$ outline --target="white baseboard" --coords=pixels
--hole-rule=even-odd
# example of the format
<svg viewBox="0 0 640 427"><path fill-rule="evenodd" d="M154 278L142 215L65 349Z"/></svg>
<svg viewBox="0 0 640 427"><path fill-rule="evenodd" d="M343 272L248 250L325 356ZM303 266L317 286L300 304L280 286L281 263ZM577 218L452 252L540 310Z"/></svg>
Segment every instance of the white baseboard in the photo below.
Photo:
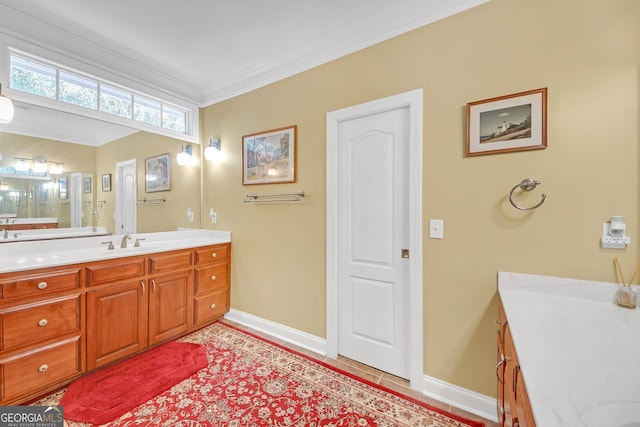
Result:
<svg viewBox="0 0 640 427"><path fill-rule="evenodd" d="M238 310L231 309L224 317L230 320L270 335L324 356L326 355L326 340L297 330L284 325L269 321Z"/></svg>
<svg viewBox="0 0 640 427"><path fill-rule="evenodd" d="M497 422L496 405L496 399L469 390L425 375L422 384L422 393L426 396L456 407L490 420ZM224 317L229 320L243 325L314 352L325 357L327 347L326 340L297 330L284 325L269 321L232 308Z"/></svg>
<svg viewBox="0 0 640 427"><path fill-rule="evenodd" d="M440 380L436 378L424 375L423 379L422 392L424 395L439 401L456 407L495 422L498 422L497 413L497 403L496 399Z"/></svg>

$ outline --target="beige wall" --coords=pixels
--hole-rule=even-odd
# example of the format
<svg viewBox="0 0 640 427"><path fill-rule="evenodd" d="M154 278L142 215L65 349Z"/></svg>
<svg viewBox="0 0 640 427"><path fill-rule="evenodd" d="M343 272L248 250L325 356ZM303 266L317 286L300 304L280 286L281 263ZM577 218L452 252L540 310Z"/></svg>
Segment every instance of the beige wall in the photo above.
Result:
<svg viewBox="0 0 640 427"><path fill-rule="evenodd" d="M203 138L221 137L226 163L203 165L203 212L214 206L218 213L218 225L203 221L203 227L233 231L232 307L324 338L325 334L325 114L329 111L418 88L424 88L423 145L423 189L424 231L430 218L444 219L445 239L436 241L424 236L424 374L488 395L495 396L495 324L497 305L496 277L499 270L609 281L615 281L612 259L617 255L630 276L638 259L638 166L640 75L640 2L633 0L570 0L494 0L489 3L252 92L202 110ZM544 150L465 158L465 103L547 86L548 90L548 148ZM297 183L267 186L241 186L241 135L293 124L298 125ZM534 197L543 191L549 196L542 207L532 212L520 212L510 206L505 197L512 186L529 177L542 181ZM625 250L605 250L598 245L602 224L612 215L624 215L633 243ZM309 196L300 204L260 205L243 203L244 195L251 192L296 191L302 188Z"/></svg>
<svg viewBox="0 0 640 427"><path fill-rule="evenodd" d="M165 197L167 201L159 205L137 204L137 233L177 230L178 227L200 227L200 188L201 172L199 156L199 146L195 145L193 149L196 160L192 166L179 166L176 162L176 156L184 143L175 139L145 132L138 132L97 148L96 174L98 182L97 201L107 201L101 210L97 225L107 227L109 232L114 232L115 223L114 218L115 205L116 163L135 159L137 170L137 199L156 199ZM169 152L171 160L171 191L145 193L145 158L164 154ZM101 178L103 174L112 174L112 192L102 192ZM190 206L194 212L194 223L189 223L187 216L187 210Z"/></svg>
<svg viewBox="0 0 640 427"><path fill-rule="evenodd" d="M61 177L67 177L70 191L71 181L69 177L71 173L82 173L83 177L92 178L92 192L87 194L82 193L83 207L83 213L82 226L92 225L93 196L95 191L95 147L88 146L35 137L7 133L0 130L0 152L3 156L0 160L0 165L8 167L14 167L16 157L30 158L43 157L49 161L62 162L64 171L60 176L51 175L56 182ZM70 227L70 208L68 199L64 200L58 199L59 192L57 188L48 190L46 200L36 197L25 201L30 206L12 212L10 203L3 205L3 213L14 213L31 217L57 217L59 227ZM13 188L24 188L34 189L34 185L39 187L42 181L17 178L2 178L0 181L3 181Z"/></svg>

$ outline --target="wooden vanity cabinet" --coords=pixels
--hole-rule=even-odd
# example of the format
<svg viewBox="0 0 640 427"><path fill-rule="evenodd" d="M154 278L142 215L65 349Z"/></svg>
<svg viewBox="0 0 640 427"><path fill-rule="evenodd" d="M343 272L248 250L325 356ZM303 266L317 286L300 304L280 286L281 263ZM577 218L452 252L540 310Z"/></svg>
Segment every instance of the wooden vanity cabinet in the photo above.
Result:
<svg viewBox="0 0 640 427"><path fill-rule="evenodd" d="M193 266L194 250L189 250L155 254L149 257L149 344L152 345L181 335L189 331L193 324L192 317L193 281Z"/></svg>
<svg viewBox="0 0 640 427"><path fill-rule="evenodd" d="M148 302L145 278L137 280L104 286L86 293L87 305L87 369L91 370L130 355L136 354L147 347L147 307Z"/></svg>
<svg viewBox="0 0 640 427"><path fill-rule="evenodd" d="M139 352L149 346L187 333L192 325L191 302L193 291L193 250L187 250L166 252L144 256L123 258L87 266L88 344L88 369L90 370Z"/></svg>
<svg viewBox="0 0 640 427"><path fill-rule="evenodd" d="M222 244L195 250L195 284L194 307L194 326L199 327L211 322L223 316L230 309L230 244Z"/></svg>
<svg viewBox="0 0 640 427"><path fill-rule="evenodd" d="M60 387L86 372L143 351L148 347L186 334L221 317L229 310L230 243L127 257L42 269L0 274L0 401L0 405L19 404Z"/></svg>
<svg viewBox="0 0 640 427"><path fill-rule="evenodd" d="M0 287L1 291L0 306L0 405L9 405L18 403L38 393L49 391L85 372L84 333L84 304L82 296L82 270L80 266L73 265L62 268L41 269L19 272L0 274Z"/></svg>
<svg viewBox="0 0 640 427"><path fill-rule="evenodd" d="M498 419L501 427L535 427L535 422L526 389L513 341L502 303L500 303L498 314L498 362L496 369L498 384Z"/></svg>

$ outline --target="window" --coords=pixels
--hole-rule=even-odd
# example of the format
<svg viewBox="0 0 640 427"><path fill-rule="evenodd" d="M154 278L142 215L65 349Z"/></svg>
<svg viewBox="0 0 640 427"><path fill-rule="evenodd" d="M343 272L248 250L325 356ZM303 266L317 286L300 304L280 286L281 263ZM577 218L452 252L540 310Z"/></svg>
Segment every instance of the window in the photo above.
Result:
<svg viewBox="0 0 640 427"><path fill-rule="evenodd" d="M15 55L10 55L10 87L14 89L19 90L52 99L57 99L57 73L56 69Z"/></svg>
<svg viewBox="0 0 640 427"><path fill-rule="evenodd" d="M132 118L132 94L114 87L102 84L100 86L100 98L99 103L100 107L100 111L122 117L128 118Z"/></svg>
<svg viewBox="0 0 640 427"><path fill-rule="evenodd" d="M97 82L75 75L65 71L59 71L59 98L61 101L92 109L97 109L98 102L97 98L98 90L98 86Z"/></svg>
<svg viewBox="0 0 640 427"><path fill-rule="evenodd" d="M183 110L175 108L165 105L162 111L162 119L163 127L173 130L180 133L186 133L186 112Z"/></svg>
<svg viewBox="0 0 640 427"><path fill-rule="evenodd" d="M118 87L86 74L65 69L40 59L33 58L23 53L19 54L10 49L9 54L10 79L9 84L10 88L16 90L101 112L110 115L128 119L186 135L189 130L189 110L153 98L144 94L140 94L122 87Z"/></svg>
<svg viewBox="0 0 640 427"><path fill-rule="evenodd" d="M156 126L160 126L161 120L161 107L160 103L159 103L142 97L136 96L134 98L134 118L135 120L151 124Z"/></svg>

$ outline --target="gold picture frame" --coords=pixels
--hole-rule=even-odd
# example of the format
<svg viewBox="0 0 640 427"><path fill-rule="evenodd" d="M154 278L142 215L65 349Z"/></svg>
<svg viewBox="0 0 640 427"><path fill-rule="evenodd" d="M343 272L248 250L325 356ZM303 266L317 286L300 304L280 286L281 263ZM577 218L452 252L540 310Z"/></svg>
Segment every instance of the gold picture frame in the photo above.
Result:
<svg viewBox="0 0 640 427"><path fill-rule="evenodd" d="M473 102L467 104L467 135L466 156L472 156L529 150L545 149L547 145L547 87L534 90Z"/></svg>
<svg viewBox="0 0 640 427"><path fill-rule="evenodd" d="M295 171L297 126L294 125L246 135L242 137L243 157L243 172L242 185L278 183L291 183L296 181Z"/></svg>
<svg viewBox="0 0 640 427"><path fill-rule="evenodd" d="M149 193L153 192L170 191L171 187L171 158L169 152L161 155L150 157L145 159L145 192Z"/></svg>

